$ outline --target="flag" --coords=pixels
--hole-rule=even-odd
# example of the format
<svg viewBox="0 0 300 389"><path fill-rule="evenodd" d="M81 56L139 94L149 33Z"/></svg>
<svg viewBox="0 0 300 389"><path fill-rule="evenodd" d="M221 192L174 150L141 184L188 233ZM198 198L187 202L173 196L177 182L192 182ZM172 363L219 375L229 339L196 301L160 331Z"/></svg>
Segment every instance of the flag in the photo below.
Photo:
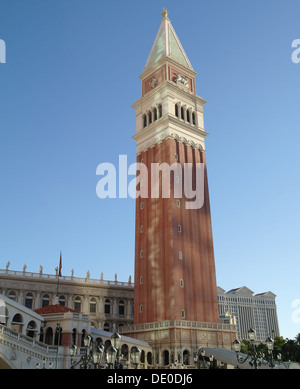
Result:
<svg viewBox="0 0 300 389"><path fill-rule="evenodd" d="M58 276L61 277L62 277L61 271L62 267L62 255L60 251L60 255L59 268Z"/></svg>

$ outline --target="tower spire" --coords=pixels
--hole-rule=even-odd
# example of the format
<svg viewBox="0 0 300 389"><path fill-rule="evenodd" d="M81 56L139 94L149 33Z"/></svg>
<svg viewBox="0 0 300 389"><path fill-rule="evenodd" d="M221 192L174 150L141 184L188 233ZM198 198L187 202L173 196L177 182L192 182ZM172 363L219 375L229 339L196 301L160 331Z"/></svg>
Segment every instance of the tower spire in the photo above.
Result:
<svg viewBox="0 0 300 389"><path fill-rule="evenodd" d="M170 58L181 65L190 70L194 70L186 54L174 29L168 16L168 11L164 8L162 12L162 17L161 24L148 58L145 66L144 71L150 69L164 58Z"/></svg>

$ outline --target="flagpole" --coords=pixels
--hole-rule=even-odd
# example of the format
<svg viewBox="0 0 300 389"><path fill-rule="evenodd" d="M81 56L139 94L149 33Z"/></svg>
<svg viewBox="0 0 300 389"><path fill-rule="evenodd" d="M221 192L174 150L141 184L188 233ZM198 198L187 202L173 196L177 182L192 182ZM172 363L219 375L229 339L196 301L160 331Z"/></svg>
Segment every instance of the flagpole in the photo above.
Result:
<svg viewBox="0 0 300 389"><path fill-rule="evenodd" d="M62 276L61 272L62 266L62 252L60 252L60 258L58 272L57 288L57 298L58 298L59 282L61 276Z"/></svg>

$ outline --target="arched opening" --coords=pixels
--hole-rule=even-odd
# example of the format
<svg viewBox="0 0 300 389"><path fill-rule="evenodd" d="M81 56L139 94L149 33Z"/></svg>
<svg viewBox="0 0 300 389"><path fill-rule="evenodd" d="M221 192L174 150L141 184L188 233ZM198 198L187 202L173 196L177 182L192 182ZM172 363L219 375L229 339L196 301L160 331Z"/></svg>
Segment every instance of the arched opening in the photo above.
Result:
<svg viewBox="0 0 300 389"><path fill-rule="evenodd" d="M187 122L191 123L190 122L190 112L188 109L186 112L186 116Z"/></svg>
<svg viewBox="0 0 300 389"><path fill-rule="evenodd" d="M119 300L119 315L124 315L125 313L125 305L124 300Z"/></svg>
<svg viewBox="0 0 300 389"><path fill-rule="evenodd" d="M179 117L178 104L175 104L175 116L178 118Z"/></svg>
<svg viewBox="0 0 300 389"><path fill-rule="evenodd" d="M25 305L24 303L25 307L26 307L30 309L32 309L33 305L33 294L30 292L26 294L25 299Z"/></svg>
<svg viewBox="0 0 300 389"><path fill-rule="evenodd" d="M111 340L109 339L107 339L104 344L105 351L111 344Z"/></svg>
<svg viewBox="0 0 300 389"><path fill-rule="evenodd" d="M121 354L122 354L124 359L127 360L128 360L129 354L129 349L127 344L123 344L121 348Z"/></svg>
<svg viewBox="0 0 300 389"><path fill-rule="evenodd" d="M60 297L59 295L59 304L63 306L65 306L66 302L66 300L65 296L61 295Z"/></svg>
<svg viewBox="0 0 300 389"><path fill-rule="evenodd" d="M26 335L32 338L34 338L37 330L37 326L36 322L32 320L28 323L26 331Z"/></svg>
<svg viewBox="0 0 300 389"><path fill-rule="evenodd" d="M16 294L16 292L14 291L9 291L8 296L11 300L16 301L17 301Z"/></svg>
<svg viewBox="0 0 300 389"><path fill-rule="evenodd" d="M150 110L148 113L148 123L151 124L152 122L152 114Z"/></svg>
<svg viewBox="0 0 300 389"><path fill-rule="evenodd" d="M184 119L184 109L185 108L181 107L181 119L185 120Z"/></svg>
<svg viewBox="0 0 300 389"><path fill-rule="evenodd" d="M18 314L15 314L12 320L11 327L14 330L18 332L22 332L23 326L23 318L21 314L17 313Z"/></svg>
<svg viewBox="0 0 300 389"><path fill-rule="evenodd" d="M42 297L42 307L48 306L50 302L50 298L48 294L44 294Z"/></svg>
<svg viewBox="0 0 300 389"><path fill-rule="evenodd" d="M141 352L140 361L143 365L145 362L145 352L143 349Z"/></svg>
<svg viewBox="0 0 300 389"><path fill-rule="evenodd" d="M106 298L104 308L104 313L106 314L110 314L111 312L111 302L108 298L107 300Z"/></svg>
<svg viewBox="0 0 300 389"><path fill-rule="evenodd" d="M105 322L103 328L103 330L109 332L110 327L108 322Z"/></svg>
<svg viewBox="0 0 300 389"><path fill-rule="evenodd" d="M194 111L192 114L192 124L195 125L196 125L196 115Z"/></svg>
<svg viewBox="0 0 300 389"><path fill-rule="evenodd" d="M96 313L96 300L95 298L91 298L90 301L90 313Z"/></svg>
<svg viewBox="0 0 300 389"><path fill-rule="evenodd" d="M147 354L147 363L150 365L152 365L152 354L153 353L149 352Z"/></svg>
<svg viewBox="0 0 300 389"><path fill-rule="evenodd" d="M189 352L188 350L184 350L183 353L183 364L185 365L189 365L190 363L190 357Z"/></svg>
<svg viewBox="0 0 300 389"><path fill-rule="evenodd" d="M46 331L45 342L47 344L52 345L53 341L53 331L51 327L48 327Z"/></svg>
<svg viewBox="0 0 300 389"><path fill-rule="evenodd" d="M169 365L169 352L168 350L164 350L162 353L162 360L163 358L162 362L164 366Z"/></svg>
<svg viewBox="0 0 300 389"><path fill-rule="evenodd" d="M75 297L74 304L74 310L78 313L82 312L81 311L81 301L80 297L76 296L78 297Z"/></svg>
<svg viewBox="0 0 300 389"><path fill-rule="evenodd" d="M97 346L101 345L103 342L102 338L101 337L97 337L95 340Z"/></svg>
<svg viewBox="0 0 300 389"><path fill-rule="evenodd" d="M158 106L158 118L161 118L162 116L162 106L160 103Z"/></svg>

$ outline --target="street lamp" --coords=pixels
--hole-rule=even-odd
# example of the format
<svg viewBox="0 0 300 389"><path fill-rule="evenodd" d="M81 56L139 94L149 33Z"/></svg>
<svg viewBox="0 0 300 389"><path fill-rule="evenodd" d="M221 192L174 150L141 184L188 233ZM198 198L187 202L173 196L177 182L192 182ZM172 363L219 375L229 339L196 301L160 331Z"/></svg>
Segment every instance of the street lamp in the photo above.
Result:
<svg viewBox="0 0 300 389"><path fill-rule="evenodd" d="M248 354L244 359L239 353L241 349L241 343L237 340L236 339L233 343L233 349L236 353L237 360L240 364L244 364L247 360L249 364L249 365L255 369L259 369L258 368L262 363L262 359L264 356L264 354L260 352L257 348L255 344L256 335L256 331L254 329L250 328L248 332L248 336L251 343L248 350Z"/></svg>
<svg viewBox="0 0 300 389"><path fill-rule="evenodd" d="M88 335L83 339L83 343L85 348L85 352L84 355L82 355L78 361L73 360L73 358L77 353L78 346L74 345L74 344L70 346L69 350L71 358L71 369L74 369L80 362L80 369L90 369L93 364L95 368L99 368L98 367L101 362L101 361L103 354L103 346L98 346L96 350L94 350L91 356L90 350L91 342L92 338Z"/></svg>
<svg viewBox="0 0 300 389"><path fill-rule="evenodd" d="M101 363L104 351L104 348L101 344L97 346L96 349L94 349L92 354L93 362L97 369L100 364Z"/></svg>
<svg viewBox="0 0 300 389"><path fill-rule="evenodd" d="M133 346L131 349L131 361L137 370L137 367L139 364L140 363L141 351L137 346Z"/></svg>
<svg viewBox="0 0 300 389"><path fill-rule="evenodd" d="M111 345L107 348L106 353L106 359L108 366L109 369L112 369L115 365L116 358L117 354L117 349L113 346Z"/></svg>
<svg viewBox="0 0 300 389"><path fill-rule="evenodd" d="M114 332L111 337L112 342L114 347L118 350L120 346L121 340L121 335L118 334L118 332Z"/></svg>
<svg viewBox="0 0 300 389"><path fill-rule="evenodd" d="M111 339L111 341L113 346L117 351L117 352L114 364L114 368L117 369L123 369L123 366L121 362L120 364L120 351L121 339L121 335L116 332L116 331L112 334Z"/></svg>

